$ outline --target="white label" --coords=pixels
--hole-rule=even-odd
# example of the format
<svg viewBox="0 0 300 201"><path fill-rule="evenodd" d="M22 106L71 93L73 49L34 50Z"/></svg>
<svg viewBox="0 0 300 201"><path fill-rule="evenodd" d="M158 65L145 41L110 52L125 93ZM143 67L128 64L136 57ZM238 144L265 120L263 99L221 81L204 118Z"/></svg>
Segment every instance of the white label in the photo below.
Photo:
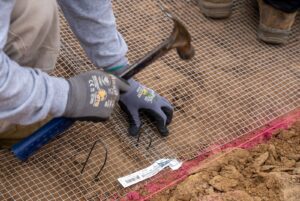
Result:
<svg viewBox="0 0 300 201"><path fill-rule="evenodd" d="M128 187L139 182L154 176L166 167L170 167L172 170L176 170L180 168L182 164L183 163L175 159L160 159L156 161L152 165L144 169L138 171L129 175L119 178L118 179L118 180L121 184L124 187Z"/></svg>

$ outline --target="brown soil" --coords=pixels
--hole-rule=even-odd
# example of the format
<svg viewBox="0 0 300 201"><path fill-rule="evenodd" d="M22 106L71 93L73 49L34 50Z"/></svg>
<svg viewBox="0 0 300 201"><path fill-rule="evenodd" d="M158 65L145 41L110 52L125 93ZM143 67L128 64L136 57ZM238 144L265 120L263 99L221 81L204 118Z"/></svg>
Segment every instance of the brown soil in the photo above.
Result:
<svg viewBox="0 0 300 201"><path fill-rule="evenodd" d="M174 187L159 194L151 200L156 201L220 201L275 201L280 201L284 200L293 201L300 200L300 121L287 130L278 131L268 143L258 145L248 150L242 149L234 149L227 153L221 153L209 159L202 168L195 173L191 175L181 183Z"/></svg>

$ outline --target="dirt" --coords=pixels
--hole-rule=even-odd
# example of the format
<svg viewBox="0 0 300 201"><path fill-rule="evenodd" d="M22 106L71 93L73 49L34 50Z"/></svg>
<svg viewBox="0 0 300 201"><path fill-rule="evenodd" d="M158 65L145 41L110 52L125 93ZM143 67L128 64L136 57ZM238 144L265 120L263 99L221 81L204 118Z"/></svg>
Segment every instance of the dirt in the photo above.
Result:
<svg viewBox="0 0 300 201"><path fill-rule="evenodd" d="M159 194L152 199L152 201L216 201L237 201L241 200L246 201L293 201L300 200L300 120L287 130L281 130L275 133L271 139L267 143L258 145L248 150L244 149L236 148L226 153L222 152L210 158L208 158L201 169L191 175L178 185Z"/></svg>
<svg viewBox="0 0 300 201"><path fill-rule="evenodd" d="M0 200L98 200L99 196L110 197L116 194L123 195L137 186L124 189L116 179L149 166L156 160L165 157L186 160L196 156L215 144L223 144L258 128L300 106L299 58L299 43L296 41L300 23L295 23L290 43L280 47L270 46L257 42L256 33L258 18L253 14L252 1L236 1L233 15L227 20L212 20L204 17L193 1L172 1L162 2L184 22L192 36L192 40L197 54L191 61L181 61L174 50L148 67L136 76L140 82L156 91L171 102L175 110L173 122L169 127L171 136L162 139L152 124L144 123L140 144L136 146L136 139L129 137L127 133L128 124L125 115L117 108L109 122L101 123L77 123L58 139L44 147L25 163L21 163L8 151L0 151ZM134 62L156 46L170 34L173 24L163 16L155 1L144 0L140 1L131 1L120 0L113 1L118 27L129 47L128 56L130 62ZM86 57L79 44L69 30L67 23L62 20L62 49L55 75L69 77L94 67ZM225 169L216 171L213 176L207 175L208 179L202 182L207 188L199 188L198 194L216 200L209 193L201 194L203 190L227 197L242 196L249 193L238 188L241 184L239 178L244 178L241 168L230 163ZM94 182L93 178L103 162L104 152L102 146L97 146L84 172L80 174L85 158L92 144L100 138L108 147L109 154L107 163L100 176L100 181ZM228 174L218 174L225 171L238 172L243 176L227 178ZM281 159L289 166L283 168L293 168L295 162L286 157ZM263 155L260 160L270 156L275 150L271 147L267 154ZM153 141L151 149L146 150L150 135ZM273 167L265 166L263 172L271 171Z"/></svg>

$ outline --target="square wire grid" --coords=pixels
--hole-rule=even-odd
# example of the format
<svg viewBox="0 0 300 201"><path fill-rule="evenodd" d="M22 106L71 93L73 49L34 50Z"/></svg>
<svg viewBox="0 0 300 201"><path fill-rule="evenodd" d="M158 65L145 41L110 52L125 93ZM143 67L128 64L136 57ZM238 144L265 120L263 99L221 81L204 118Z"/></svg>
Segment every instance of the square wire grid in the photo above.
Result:
<svg viewBox="0 0 300 201"><path fill-rule="evenodd" d="M299 18L296 22L288 44L281 46L266 45L256 39L256 31L258 23L258 13L254 1L236 1L231 18L223 20L206 19L193 1L170 0L162 2L185 23L193 38L193 44L196 50L196 56L189 62L179 60L174 50L136 76L139 81L152 88L172 102L175 108L174 120L170 128L170 136L164 139L159 136L154 128L148 121L144 122L140 143L136 147L136 139L128 137L126 117L118 107L110 121L98 124L78 122L60 137L43 148L26 163L21 163L7 151L0 150L0 200L101 200L118 195L122 195L130 189L124 189L117 183L117 178L131 173L148 166L158 159L166 157L185 160L193 158L210 147L223 144L261 127L280 116L300 107L300 69ZM153 0L128 1L124 0L114 0L113 5L120 31L127 41L129 48L128 56L130 61L135 61L160 43L172 31L172 22L166 19ZM55 75L68 77L94 68L85 55L62 17L62 49ZM98 144L84 173L80 174L83 163L92 144L99 138L105 143L109 152L107 164L100 176L100 180L96 182L92 179L104 160L104 149ZM153 141L151 148L147 149L150 135Z"/></svg>

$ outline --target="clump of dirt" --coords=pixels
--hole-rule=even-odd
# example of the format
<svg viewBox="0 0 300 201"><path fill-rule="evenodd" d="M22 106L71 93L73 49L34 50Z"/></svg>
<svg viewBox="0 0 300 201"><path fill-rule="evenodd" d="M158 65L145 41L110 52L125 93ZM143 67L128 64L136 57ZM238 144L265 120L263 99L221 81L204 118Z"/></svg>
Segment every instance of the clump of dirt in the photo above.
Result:
<svg viewBox="0 0 300 201"><path fill-rule="evenodd" d="M207 161L202 168L190 176L178 185L159 194L152 199L154 201L238 201L280 201L285 200L293 201L300 200L300 122L296 122L290 129L276 132L273 136L267 143L258 145L248 150L237 148L227 153L220 153Z"/></svg>

